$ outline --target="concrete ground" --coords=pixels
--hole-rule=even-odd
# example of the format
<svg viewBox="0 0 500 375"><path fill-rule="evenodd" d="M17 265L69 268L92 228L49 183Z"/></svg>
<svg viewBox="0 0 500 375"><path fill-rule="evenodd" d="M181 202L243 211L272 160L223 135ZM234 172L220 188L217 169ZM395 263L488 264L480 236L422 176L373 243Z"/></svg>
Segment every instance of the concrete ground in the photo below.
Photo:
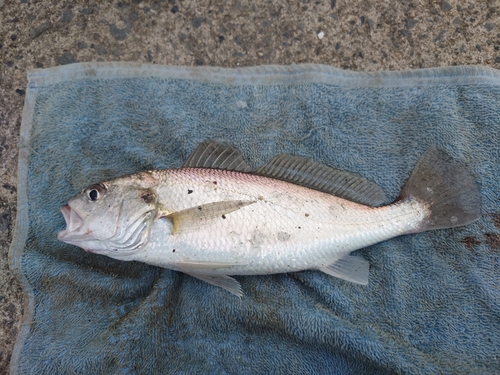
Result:
<svg viewBox="0 0 500 375"><path fill-rule="evenodd" d="M230 67L275 64L319 63L356 71L395 70L474 64L500 68L500 0L455 1L449 0L404 0L400 1L378 0L305 0L296 2L281 0L195 0L121 1L78 0L74 1L0 0L0 374L7 373L12 349L22 322L24 300L23 291L8 267L8 249L12 238L16 214L18 137L27 82L26 72L34 68L45 68L77 62L98 61L133 61L146 63L194 66L203 65Z"/></svg>

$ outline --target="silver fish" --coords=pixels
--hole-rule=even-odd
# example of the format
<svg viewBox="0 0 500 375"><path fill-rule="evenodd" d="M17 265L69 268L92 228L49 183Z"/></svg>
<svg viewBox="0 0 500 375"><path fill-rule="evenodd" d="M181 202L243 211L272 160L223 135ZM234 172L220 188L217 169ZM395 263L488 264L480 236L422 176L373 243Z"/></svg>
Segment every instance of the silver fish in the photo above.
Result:
<svg viewBox="0 0 500 375"><path fill-rule="evenodd" d="M58 234L58 239L91 252L126 261L139 261L185 273L225 289L238 296L243 295L240 284L229 275L256 275L282 273L313 269L355 283L367 285L370 265L363 258L349 255L353 251L400 235L465 225L479 219L481 202L477 183L467 169L433 146L421 157L397 200L393 204L381 206L386 200L382 189L366 179L351 173L334 169L305 158L283 154L277 156L264 166L252 171L238 151L230 146L213 141L205 141L194 151L182 168L147 171L89 186L61 208L67 227Z"/></svg>

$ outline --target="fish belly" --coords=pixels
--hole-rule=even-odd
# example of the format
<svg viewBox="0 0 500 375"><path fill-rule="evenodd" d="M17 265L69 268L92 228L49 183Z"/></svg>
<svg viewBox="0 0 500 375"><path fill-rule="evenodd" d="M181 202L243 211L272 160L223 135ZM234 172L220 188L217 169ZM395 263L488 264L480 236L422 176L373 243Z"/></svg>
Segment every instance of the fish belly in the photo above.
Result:
<svg viewBox="0 0 500 375"><path fill-rule="evenodd" d="M327 266L352 251L414 230L426 216L425 208L417 202L403 202L379 208L365 206L314 190L286 182L265 177L236 172L208 169L165 170L160 179L163 183L158 189L159 200L166 213L172 213L215 202L242 201L250 203L236 210L199 223L189 224L185 227L177 228L169 217L161 218L153 225L149 242L135 259L166 268L179 269L181 265L187 263L206 264L212 274L248 275L290 272ZM210 264L219 264L211 269Z"/></svg>

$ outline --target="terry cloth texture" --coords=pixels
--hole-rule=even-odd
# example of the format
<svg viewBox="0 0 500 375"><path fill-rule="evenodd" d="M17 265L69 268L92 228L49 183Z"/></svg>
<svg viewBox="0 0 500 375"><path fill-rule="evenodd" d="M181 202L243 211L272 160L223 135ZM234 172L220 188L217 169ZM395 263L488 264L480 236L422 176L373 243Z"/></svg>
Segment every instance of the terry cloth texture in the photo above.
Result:
<svg viewBox="0 0 500 375"><path fill-rule="evenodd" d="M319 65L269 66L236 69L171 67L122 63L73 64L30 73L21 133L19 169L19 201L15 236L11 250L11 263L23 282L28 299L25 321L12 360L12 374L357 374L500 374L500 72L484 67L458 67L396 72L354 73ZM309 157L326 164L363 175L381 185L390 202L396 198L419 157L432 144L471 168L481 185L482 217L477 223L464 227L398 237L356 252L371 263L369 286L357 285L314 271L266 276L237 276L245 295L241 300L228 292L181 273L134 262L124 262L89 253L56 240L56 234L66 226L59 207L89 184L142 170L179 167L198 144L208 138L227 142L239 149L253 168L284 152Z"/></svg>

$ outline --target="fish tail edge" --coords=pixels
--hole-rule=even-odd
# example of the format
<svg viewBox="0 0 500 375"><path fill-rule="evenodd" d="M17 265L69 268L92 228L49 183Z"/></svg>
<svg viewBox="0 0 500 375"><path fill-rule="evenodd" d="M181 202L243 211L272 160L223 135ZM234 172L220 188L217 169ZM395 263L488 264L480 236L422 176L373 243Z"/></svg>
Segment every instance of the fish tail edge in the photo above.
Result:
<svg viewBox="0 0 500 375"><path fill-rule="evenodd" d="M415 199L424 204L427 209L428 213L418 228L412 232L421 232L429 230L450 228L467 225L479 219L481 212L481 201L479 185L468 168L454 160L447 154L431 146L419 159L410 177L402 190L398 199L400 201Z"/></svg>

